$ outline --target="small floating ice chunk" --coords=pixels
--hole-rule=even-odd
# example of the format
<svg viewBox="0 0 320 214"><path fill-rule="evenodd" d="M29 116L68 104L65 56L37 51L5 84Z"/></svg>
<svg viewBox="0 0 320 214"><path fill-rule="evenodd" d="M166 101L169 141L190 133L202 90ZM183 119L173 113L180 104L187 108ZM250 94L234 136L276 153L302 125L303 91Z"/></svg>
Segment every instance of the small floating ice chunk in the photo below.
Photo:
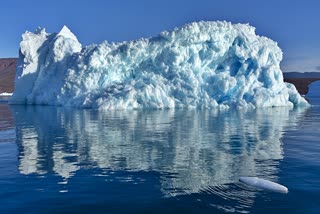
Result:
<svg viewBox="0 0 320 214"><path fill-rule="evenodd" d="M5 92L4 93L0 93L0 96L12 96L13 93L9 93Z"/></svg>
<svg viewBox="0 0 320 214"><path fill-rule="evenodd" d="M277 192L284 193L288 193L288 188L284 186L274 182L260 178L256 177L240 177L239 181L248 185L251 186L261 189Z"/></svg>

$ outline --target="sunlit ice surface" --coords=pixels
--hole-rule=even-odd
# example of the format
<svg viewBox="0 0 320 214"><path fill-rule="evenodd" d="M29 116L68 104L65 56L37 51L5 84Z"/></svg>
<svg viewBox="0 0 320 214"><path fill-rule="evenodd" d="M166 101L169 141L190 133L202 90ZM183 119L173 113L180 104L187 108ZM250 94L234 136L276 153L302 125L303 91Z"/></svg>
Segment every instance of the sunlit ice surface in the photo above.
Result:
<svg viewBox="0 0 320 214"><path fill-rule="evenodd" d="M25 32L22 37L15 81L14 93L10 100L10 104L31 104L69 106L85 108L95 108L107 110L118 109L153 109L198 108L222 109L233 108L259 108L279 106L295 107L300 106L308 106L307 102L297 91L294 85L284 82L280 64L282 57L282 52L276 42L268 38L256 35L255 28L247 24L234 24L225 21L207 22L202 21L188 24L169 31L165 31L153 38L144 38L134 41L115 43L104 42L100 44L83 47L74 34L65 26L57 33L48 33L43 29L39 28L34 32Z"/></svg>

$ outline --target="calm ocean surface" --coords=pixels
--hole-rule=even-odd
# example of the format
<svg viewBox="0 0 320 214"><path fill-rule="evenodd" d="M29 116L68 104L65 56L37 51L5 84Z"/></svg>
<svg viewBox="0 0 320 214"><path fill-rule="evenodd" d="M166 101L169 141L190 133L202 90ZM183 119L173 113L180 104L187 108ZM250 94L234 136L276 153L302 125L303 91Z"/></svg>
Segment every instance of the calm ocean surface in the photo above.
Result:
<svg viewBox="0 0 320 214"><path fill-rule="evenodd" d="M245 213L320 213L320 106L314 106L308 109L297 109L277 108L249 111L232 110L226 111L202 110L104 111L38 106L9 106L5 103L0 103L0 213L222 213L226 212ZM290 193L282 194L259 190L237 182L240 176L256 176L278 182L288 187ZM319 104L318 100L314 98L311 102Z"/></svg>

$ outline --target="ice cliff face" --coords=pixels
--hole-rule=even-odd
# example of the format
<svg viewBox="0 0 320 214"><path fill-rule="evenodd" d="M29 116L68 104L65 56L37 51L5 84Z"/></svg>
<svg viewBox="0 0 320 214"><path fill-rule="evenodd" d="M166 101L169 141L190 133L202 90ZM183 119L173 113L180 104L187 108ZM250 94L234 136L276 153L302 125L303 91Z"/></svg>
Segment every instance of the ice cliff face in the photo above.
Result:
<svg viewBox="0 0 320 214"><path fill-rule="evenodd" d="M82 48L76 37L66 26L58 34L48 34L42 28L33 33L27 31L22 37L14 94L11 99L11 104L39 104L58 105L110 109L155 108L217 108L240 107L304 106L308 104L298 93L294 86L283 82L283 77L279 65L282 58L282 52L275 42L269 39L255 35L255 28L248 25L238 24L234 25L227 22L200 22L189 24L169 32L163 32L157 37L128 42L112 44L107 42Z"/></svg>

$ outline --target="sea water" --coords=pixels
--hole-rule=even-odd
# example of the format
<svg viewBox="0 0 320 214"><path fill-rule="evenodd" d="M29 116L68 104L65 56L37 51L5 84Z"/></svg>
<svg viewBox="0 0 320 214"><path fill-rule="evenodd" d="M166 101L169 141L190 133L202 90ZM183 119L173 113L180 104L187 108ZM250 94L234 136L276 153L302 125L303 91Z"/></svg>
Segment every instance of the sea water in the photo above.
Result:
<svg viewBox="0 0 320 214"><path fill-rule="evenodd" d="M255 110L172 110L100 111L96 110L41 106L10 106L5 103L0 103L0 213L185 213L221 213L225 212L258 213L318 213L320 209L320 142L320 107L316 105L306 109L270 108ZM259 190L239 182L239 176L254 176L280 183L288 187L289 193L283 194Z"/></svg>

